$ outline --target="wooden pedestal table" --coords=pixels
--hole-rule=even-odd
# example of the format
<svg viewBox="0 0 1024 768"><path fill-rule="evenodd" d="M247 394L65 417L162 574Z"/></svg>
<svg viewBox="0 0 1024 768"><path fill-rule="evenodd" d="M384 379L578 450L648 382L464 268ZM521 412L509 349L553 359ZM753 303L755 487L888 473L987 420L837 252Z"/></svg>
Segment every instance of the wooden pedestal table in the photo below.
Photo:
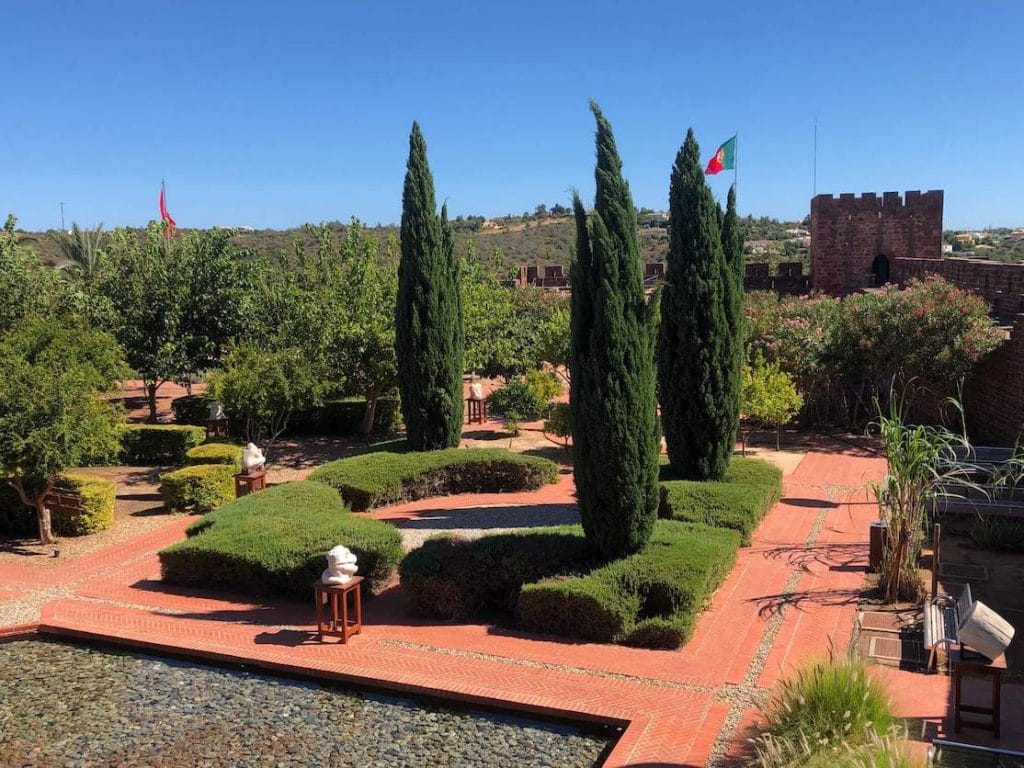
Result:
<svg viewBox="0 0 1024 768"><path fill-rule="evenodd" d="M235 483L235 493L237 498L266 489L267 485L266 480L266 472L262 470L257 470L246 473L241 473L234 475Z"/></svg>
<svg viewBox="0 0 1024 768"><path fill-rule="evenodd" d="M962 726L991 730L997 740L1000 735L1001 682L1002 673L1007 669L1005 654L993 660L961 648L950 651L950 668L953 679L954 697L954 733L960 733ZM968 675L972 675L989 678L991 682L991 707L962 704L963 677ZM972 720L964 721L960 715L966 713L988 716L990 722L981 722Z"/></svg>
<svg viewBox="0 0 1024 768"><path fill-rule="evenodd" d="M471 397L466 399L467 422L471 424L476 423L482 424L489 418L487 402L486 398L475 398Z"/></svg>
<svg viewBox="0 0 1024 768"><path fill-rule="evenodd" d="M339 637L344 644L351 635L360 634L362 627L361 604L361 590L362 576L355 576L343 585L325 585L319 580L313 584L316 606L317 630L321 641L326 636ZM329 606L329 615L325 621L325 606ZM349 612L350 595L352 599L352 613Z"/></svg>

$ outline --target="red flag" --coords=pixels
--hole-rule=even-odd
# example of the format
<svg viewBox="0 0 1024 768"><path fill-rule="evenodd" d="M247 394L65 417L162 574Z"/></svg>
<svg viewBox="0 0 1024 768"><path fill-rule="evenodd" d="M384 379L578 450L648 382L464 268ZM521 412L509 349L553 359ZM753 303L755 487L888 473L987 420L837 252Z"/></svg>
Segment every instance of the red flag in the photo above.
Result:
<svg viewBox="0 0 1024 768"><path fill-rule="evenodd" d="M174 236L176 223L169 213L166 206L165 191L163 182L162 181L159 199L159 207L161 219L165 224L165 236L169 238Z"/></svg>

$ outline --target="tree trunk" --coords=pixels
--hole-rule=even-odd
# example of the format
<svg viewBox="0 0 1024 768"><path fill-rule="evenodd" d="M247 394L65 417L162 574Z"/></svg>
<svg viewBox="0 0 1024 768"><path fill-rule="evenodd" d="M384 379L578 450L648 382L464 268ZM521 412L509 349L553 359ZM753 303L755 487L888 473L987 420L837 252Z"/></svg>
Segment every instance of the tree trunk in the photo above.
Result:
<svg viewBox="0 0 1024 768"><path fill-rule="evenodd" d="M51 515L50 511L46 506L46 495L45 493L36 498L36 507L39 536L41 543L45 545L54 543L51 521Z"/></svg>
<svg viewBox="0 0 1024 768"><path fill-rule="evenodd" d="M360 429L360 435L364 440L369 441L372 435L378 399L378 392L374 389L369 389L366 393L366 404Z"/></svg>
<svg viewBox="0 0 1024 768"><path fill-rule="evenodd" d="M156 393L159 385L154 381L145 383L149 413L148 421L151 423L157 423L157 414Z"/></svg>

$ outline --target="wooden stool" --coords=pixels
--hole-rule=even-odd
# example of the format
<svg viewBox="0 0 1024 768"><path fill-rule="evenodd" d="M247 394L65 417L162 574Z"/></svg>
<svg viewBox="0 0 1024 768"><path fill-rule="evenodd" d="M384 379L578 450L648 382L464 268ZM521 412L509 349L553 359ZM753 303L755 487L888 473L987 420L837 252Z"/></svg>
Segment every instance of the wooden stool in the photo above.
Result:
<svg viewBox="0 0 1024 768"><path fill-rule="evenodd" d="M362 628L361 605L361 590L362 576L355 576L343 585L325 585L319 580L313 584L315 594L317 627L320 640L327 636L340 637L345 644L351 635L360 634ZM349 618L348 606L350 593L353 597L353 620ZM324 607L328 602L330 606L330 621L325 623Z"/></svg>
<svg viewBox="0 0 1024 768"><path fill-rule="evenodd" d="M991 730L996 739L1000 738L1001 674L1007 667L1005 654L992 661L980 655L960 648L950 651L949 660L954 690L954 732L959 734L962 726ZM962 679L966 673L991 678L991 707L962 704ZM961 712L989 716L990 722L962 721Z"/></svg>
<svg viewBox="0 0 1024 768"><path fill-rule="evenodd" d="M246 495L266 489L266 471L258 470L247 473L234 474L236 499Z"/></svg>
<svg viewBox="0 0 1024 768"><path fill-rule="evenodd" d="M206 435L207 439L222 438L228 437L228 419L215 419L207 420L206 425Z"/></svg>
<svg viewBox="0 0 1024 768"><path fill-rule="evenodd" d="M470 397L466 399L467 411L467 423L477 423L482 424L488 419L488 410L487 401L484 397L479 399Z"/></svg>

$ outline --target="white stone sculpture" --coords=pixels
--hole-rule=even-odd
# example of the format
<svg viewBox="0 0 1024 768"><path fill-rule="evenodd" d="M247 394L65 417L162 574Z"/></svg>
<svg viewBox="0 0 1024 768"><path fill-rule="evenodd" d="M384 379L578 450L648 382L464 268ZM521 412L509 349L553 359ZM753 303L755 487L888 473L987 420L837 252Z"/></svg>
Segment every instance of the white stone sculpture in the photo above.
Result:
<svg viewBox="0 0 1024 768"><path fill-rule="evenodd" d="M960 617L959 638L963 644L979 652L993 661L1003 654L1011 643L1015 633L1014 627L1001 616L980 601L974 601L966 614Z"/></svg>
<svg viewBox="0 0 1024 768"><path fill-rule="evenodd" d="M217 421L226 420L227 416L220 401L214 400L210 405L208 417L210 421Z"/></svg>
<svg viewBox="0 0 1024 768"><path fill-rule="evenodd" d="M326 585L341 585L349 582L359 569L356 564L357 558L349 549L342 545L338 545L331 549L326 556L328 566L321 575L321 582Z"/></svg>
<svg viewBox="0 0 1024 768"><path fill-rule="evenodd" d="M244 475L262 469L265 463L265 459L264 455L254 443L250 442L244 447L242 458L242 471Z"/></svg>
<svg viewBox="0 0 1024 768"><path fill-rule="evenodd" d="M478 382L470 383L470 393L471 399L476 400L480 400L484 399L483 389L482 384Z"/></svg>

